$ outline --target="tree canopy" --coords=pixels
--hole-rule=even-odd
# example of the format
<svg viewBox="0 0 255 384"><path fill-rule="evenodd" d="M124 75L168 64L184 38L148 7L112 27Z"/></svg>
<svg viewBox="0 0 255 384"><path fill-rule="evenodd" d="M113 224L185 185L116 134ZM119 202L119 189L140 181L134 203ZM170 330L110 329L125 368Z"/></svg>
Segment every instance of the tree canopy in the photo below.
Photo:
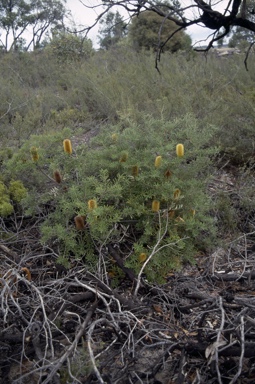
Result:
<svg viewBox="0 0 255 384"><path fill-rule="evenodd" d="M35 48L39 46L45 34L50 27L56 27L63 24L63 21L66 11L64 4L65 0L4 0L0 0L0 42L1 46L4 51L12 50L16 50L22 45L23 49L27 50L32 47ZM24 40L24 35L29 29L30 35L29 41Z"/></svg>
<svg viewBox="0 0 255 384"><path fill-rule="evenodd" d="M127 25L124 21L123 18L118 11L116 13L112 12L107 13L104 18L101 19L100 22L101 27L99 31L100 34L99 39L100 47L104 49L108 49L113 46L117 44L122 38L126 36L127 32Z"/></svg>
<svg viewBox="0 0 255 384"><path fill-rule="evenodd" d="M240 27L253 33L255 32L255 21L251 17L254 13L253 0L235 0L223 1L225 0L216 1L192 0L189 2L183 0L177 1L143 0L103 0L98 2L96 8L98 9L99 5L104 6L102 11L98 16L95 22L87 28L87 32L98 23L104 15L115 7L123 8L130 17L149 11L160 16L163 24L166 20L170 20L177 25L177 29L166 38L171 39L178 32L193 25L199 26L202 28L206 27L213 32L208 34L209 39L207 45L203 50L207 51L212 47L214 43L228 35L236 27ZM91 2L84 0L83 3L86 6L91 8ZM158 44L158 51L160 53L164 44Z"/></svg>
<svg viewBox="0 0 255 384"><path fill-rule="evenodd" d="M141 13L138 17L134 16L130 25L129 29L129 33L130 39L137 50L144 48L148 50L150 49L157 50L158 44L164 44L164 51L168 50L174 52L191 46L191 39L186 33L181 30L179 34L175 34L177 27L173 21L167 19L162 25L162 18L158 14L147 11ZM167 38L172 35L173 35L172 40Z"/></svg>

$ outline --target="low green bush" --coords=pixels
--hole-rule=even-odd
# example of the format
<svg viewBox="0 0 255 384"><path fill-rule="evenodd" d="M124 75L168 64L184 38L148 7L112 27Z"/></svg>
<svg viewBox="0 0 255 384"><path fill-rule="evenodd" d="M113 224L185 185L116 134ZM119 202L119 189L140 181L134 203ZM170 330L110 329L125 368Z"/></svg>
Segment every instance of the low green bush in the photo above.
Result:
<svg viewBox="0 0 255 384"><path fill-rule="evenodd" d="M193 116L189 114L173 121L163 121L144 116L141 124L131 122L125 129L121 124L102 128L101 132L86 145L73 144L70 149L70 132L66 131L50 136L34 136L9 160L7 168L9 173L20 172L23 176L23 181L29 188L29 194L25 202L26 214L41 214L43 218L41 227L42 241L51 247L57 247L60 257L59 261L65 265L71 258L82 258L86 266L92 270L96 269L101 253L105 254L105 265L109 273L117 274L109 250L109 246L117 247L126 265L137 272L141 267L141 253L149 254L160 237L159 249L146 268L145 273L150 281L162 281L170 270L180 267L183 261L191 261L196 253L212 245L216 234L214 222L210 214L211 203L206 193L206 186L213 168L213 159L218 150L212 145L217 128L212 125L204 126ZM176 144L184 145L184 156L177 157ZM79 138L75 137L75 143L79 143ZM67 140L63 149L63 139ZM29 148L33 147L31 155Z"/></svg>
<svg viewBox="0 0 255 384"><path fill-rule="evenodd" d="M0 216L5 217L9 216L10 215L14 212L15 205L16 203L20 204L23 199L27 196L27 190L24 186L22 182L18 180L11 180L8 186L2 181L0 181Z"/></svg>

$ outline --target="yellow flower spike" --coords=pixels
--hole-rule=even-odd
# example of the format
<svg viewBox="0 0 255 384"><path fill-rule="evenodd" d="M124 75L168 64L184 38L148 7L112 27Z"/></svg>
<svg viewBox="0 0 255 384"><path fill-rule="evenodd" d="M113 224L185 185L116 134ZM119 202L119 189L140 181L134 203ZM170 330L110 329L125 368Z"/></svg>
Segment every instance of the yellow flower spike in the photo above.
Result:
<svg viewBox="0 0 255 384"><path fill-rule="evenodd" d="M177 157L183 157L184 155L184 145L182 144L177 144L176 147L176 153Z"/></svg>
<svg viewBox="0 0 255 384"><path fill-rule="evenodd" d="M155 166L156 168L160 167L160 166L162 162L162 156L157 156L155 160Z"/></svg>
<svg viewBox="0 0 255 384"><path fill-rule="evenodd" d="M168 169L167 169L164 175L168 180L172 175L172 172Z"/></svg>
<svg viewBox="0 0 255 384"><path fill-rule="evenodd" d="M56 170L53 175L56 182L59 184L61 183L62 179L60 172L57 170Z"/></svg>
<svg viewBox="0 0 255 384"><path fill-rule="evenodd" d="M193 217L194 217L196 212L195 209L190 209L190 212Z"/></svg>
<svg viewBox="0 0 255 384"><path fill-rule="evenodd" d="M132 175L135 177L137 177L139 172L139 169L137 165L136 165L132 167Z"/></svg>
<svg viewBox="0 0 255 384"><path fill-rule="evenodd" d="M152 211L154 212L158 212L160 208L160 202L156 200L153 200L152 205Z"/></svg>
<svg viewBox="0 0 255 384"><path fill-rule="evenodd" d="M63 142L64 151L69 154L71 155L72 153L72 145L70 140L69 139L65 139Z"/></svg>
<svg viewBox="0 0 255 384"><path fill-rule="evenodd" d="M118 136L115 132L113 135L112 133L111 139L112 137L112 141L116 143L118 140Z"/></svg>
<svg viewBox="0 0 255 384"><path fill-rule="evenodd" d="M123 152L121 155L119 162L121 162L122 163L127 161L128 157L128 153L127 152Z"/></svg>
<svg viewBox="0 0 255 384"><path fill-rule="evenodd" d="M88 201L88 207L90 211L95 210L93 209L97 208L97 204L96 200L92 199Z"/></svg>
<svg viewBox="0 0 255 384"><path fill-rule="evenodd" d="M139 257L138 258L140 263L143 263L147 258L147 257L146 253L140 253Z"/></svg>
<svg viewBox="0 0 255 384"><path fill-rule="evenodd" d="M85 227L85 223L84 216L78 215L74 218L76 229L79 230L83 230Z"/></svg>
<svg viewBox="0 0 255 384"><path fill-rule="evenodd" d="M33 146L33 148L32 146L30 150L31 156L33 161L36 162L39 160L39 157L37 148Z"/></svg>
<svg viewBox="0 0 255 384"><path fill-rule="evenodd" d="M181 194L181 191L178 189L177 188L174 192L174 200L178 200Z"/></svg>

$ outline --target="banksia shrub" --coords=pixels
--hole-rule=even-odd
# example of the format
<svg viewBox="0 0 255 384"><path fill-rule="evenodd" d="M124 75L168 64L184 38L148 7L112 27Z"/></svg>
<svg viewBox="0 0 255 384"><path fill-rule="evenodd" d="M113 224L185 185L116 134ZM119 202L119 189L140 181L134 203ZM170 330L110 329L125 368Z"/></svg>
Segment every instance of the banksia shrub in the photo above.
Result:
<svg viewBox="0 0 255 384"><path fill-rule="evenodd" d="M69 139L65 139L63 142L64 151L69 154L72 154L72 145L70 140Z"/></svg>
<svg viewBox="0 0 255 384"><path fill-rule="evenodd" d="M79 230L83 230L85 227L85 223L84 216L78 215L74 218L76 229Z"/></svg>
<svg viewBox="0 0 255 384"><path fill-rule="evenodd" d="M97 209L97 204L96 200L92 199L88 201L88 209L91 211L95 209L96 207Z"/></svg>
<svg viewBox="0 0 255 384"><path fill-rule="evenodd" d="M157 156L155 160L155 166L156 168L160 167L160 166L162 162L162 156Z"/></svg>
<svg viewBox="0 0 255 384"><path fill-rule="evenodd" d="M176 149L176 153L177 157L183 157L184 155L184 145L182 144L177 144Z"/></svg>
<svg viewBox="0 0 255 384"><path fill-rule="evenodd" d="M152 205L152 211L154 212L158 212L160 208L160 202L156 200L153 200Z"/></svg>
<svg viewBox="0 0 255 384"><path fill-rule="evenodd" d="M33 148L32 146L30 150L31 156L33 161L36 162L39 160L39 157L37 148L33 146Z"/></svg>
<svg viewBox="0 0 255 384"><path fill-rule="evenodd" d="M53 175L56 182L59 184L61 183L62 179L61 175L59 171L55 171Z"/></svg>
<svg viewBox="0 0 255 384"><path fill-rule="evenodd" d="M215 150L207 137L208 125L205 130L200 121L193 121L190 116L172 121L151 120L141 114L138 124L129 120L124 130L121 125L101 127L100 132L90 140L89 146L85 143L75 146L75 158L71 152L71 142L62 138L72 138L73 132L65 131L48 138L33 138L25 144L18 156L8 160L11 167L23 177L25 182L31 185L31 191L22 202L22 208L37 215L39 203L42 210L48 202L54 207L45 216L41 227L42 241L50 244L57 239L61 257L68 258L71 254L81 258L91 271L98 270L98 251L102 244L113 245L130 240L130 246L121 248L125 267L132 268L137 274L141 269L142 263L145 262L144 272L150 282L164 281L167 272L175 267L175 258L185 262L191 260L198 250L203 250L214 241L214 221L210 215L211 209L211 199L206 196L208 179ZM192 160L192 165L175 155L175 145L182 142L189 142L189 156ZM40 156L39 162L44 166L38 167L32 161L24 162L32 145L37 146ZM46 182L39 172L41 169L54 180L56 188L48 193L52 185ZM165 236L160 240L159 251L149 258L148 249L152 249L159 238L165 232ZM184 153L183 144L178 144L176 152L180 157ZM36 187L30 181L30 171L35 175ZM12 208L6 199L2 212ZM110 259L106 258L106 271L111 263ZM191 208L198 209L194 218ZM0 215L1 213L1 194L0 196ZM167 244L171 245L171 253Z"/></svg>

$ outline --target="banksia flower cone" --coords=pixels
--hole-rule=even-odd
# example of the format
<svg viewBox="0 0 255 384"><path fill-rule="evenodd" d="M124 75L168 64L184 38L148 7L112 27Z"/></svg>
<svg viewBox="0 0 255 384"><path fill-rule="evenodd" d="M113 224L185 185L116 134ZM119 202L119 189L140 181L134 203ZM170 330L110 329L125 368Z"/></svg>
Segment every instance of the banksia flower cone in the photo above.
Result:
<svg viewBox="0 0 255 384"><path fill-rule="evenodd" d="M26 275L27 280L30 281L31 281L31 274L30 270L26 267L24 267L20 269L22 270L21 271L25 273Z"/></svg>
<svg viewBox="0 0 255 384"><path fill-rule="evenodd" d="M166 171L164 175L168 180L171 176L172 174L172 173L169 169L167 170Z"/></svg>
<svg viewBox="0 0 255 384"><path fill-rule="evenodd" d="M96 200L91 199L91 200L88 201L88 207L90 211L91 211L96 208L97 208L97 204Z"/></svg>
<svg viewBox="0 0 255 384"><path fill-rule="evenodd" d="M155 160L155 166L156 168L160 167L162 160L162 156L157 156Z"/></svg>
<svg viewBox="0 0 255 384"><path fill-rule="evenodd" d="M123 163L121 162L126 162L128 158L128 154L129 153L126 152L122 153L122 154L119 161L119 162Z"/></svg>
<svg viewBox="0 0 255 384"><path fill-rule="evenodd" d="M174 199L177 200L178 200L181 194L181 191L178 189L177 188L174 192Z"/></svg>
<svg viewBox="0 0 255 384"><path fill-rule="evenodd" d="M56 182L60 184L62 180L62 179L61 175L59 171L55 171L53 175L54 175L54 178Z"/></svg>
<svg viewBox="0 0 255 384"><path fill-rule="evenodd" d="M111 137L113 142L117 142L118 140L118 136L115 132L114 135L113 133Z"/></svg>
<svg viewBox="0 0 255 384"><path fill-rule="evenodd" d="M69 154L72 154L72 145L70 140L69 139L65 139L63 142L64 151Z"/></svg>
<svg viewBox="0 0 255 384"><path fill-rule="evenodd" d="M38 151L36 147L31 147L30 151L32 159L34 162L37 162L39 159Z"/></svg>
<svg viewBox="0 0 255 384"><path fill-rule="evenodd" d="M153 200L152 205L152 211L154 212L158 212L160 208L160 202L156 200Z"/></svg>
<svg viewBox="0 0 255 384"><path fill-rule="evenodd" d="M147 258L147 257L146 253L140 253L139 258L138 256L139 262L143 263L141 262L144 262Z"/></svg>
<svg viewBox="0 0 255 384"><path fill-rule="evenodd" d="M196 213L195 209L190 209L190 212L193 217L194 217Z"/></svg>
<svg viewBox="0 0 255 384"><path fill-rule="evenodd" d="M132 169L132 174L134 177L138 176L139 170L138 166L136 165L137 166L133 166Z"/></svg>
<svg viewBox="0 0 255 384"><path fill-rule="evenodd" d="M175 215L175 211L174 210L170 210L168 213L169 218L173 218Z"/></svg>
<svg viewBox="0 0 255 384"><path fill-rule="evenodd" d="M176 153L177 157L183 157L184 155L184 145L182 144L177 144L176 149Z"/></svg>
<svg viewBox="0 0 255 384"><path fill-rule="evenodd" d="M83 230L85 227L85 223L84 216L78 215L74 218L76 229L79 230Z"/></svg>

